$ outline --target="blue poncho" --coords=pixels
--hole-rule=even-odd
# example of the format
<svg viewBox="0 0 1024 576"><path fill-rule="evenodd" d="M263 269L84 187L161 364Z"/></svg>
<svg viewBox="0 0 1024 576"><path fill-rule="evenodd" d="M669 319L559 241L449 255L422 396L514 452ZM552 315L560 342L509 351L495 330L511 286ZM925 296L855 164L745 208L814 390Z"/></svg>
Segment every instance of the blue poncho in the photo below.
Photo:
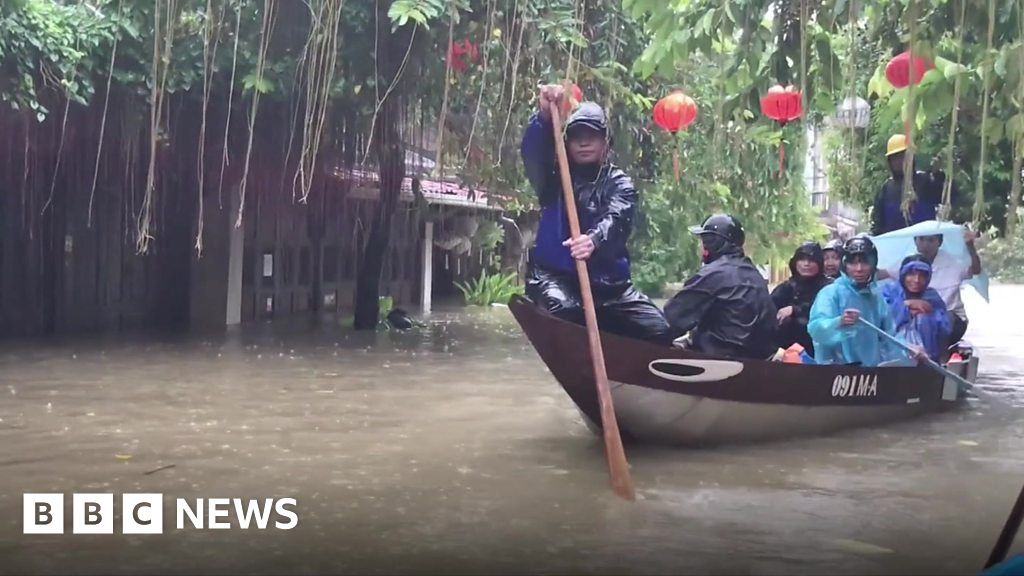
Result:
<svg viewBox="0 0 1024 576"><path fill-rule="evenodd" d="M858 363L866 367L876 366L883 362L908 359L907 354L900 348L864 325L844 326L839 325L845 309L857 309L865 320L881 328L891 335L895 335L895 326L889 313L889 308L882 296L876 282L872 282L865 287L859 289L847 275L842 274L839 279L820 291L811 309L808 330L815 346L815 361L820 364L847 364Z"/></svg>
<svg viewBox="0 0 1024 576"><path fill-rule="evenodd" d="M925 262L913 261L901 267L899 281L893 280L886 282L882 285L882 295L889 307L890 315L893 321L896 333L912 344L918 344L924 347L929 356L935 361L939 361L944 340L952 333L952 323L944 302L938 292L929 287L920 295L909 295L903 285L906 275L913 271L924 272L930 279L931 273L931 266ZM905 303L909 299L920 299L929 303L933 310L930 314L913 316ZM915 338L906 338L909 333Z"/></svg>

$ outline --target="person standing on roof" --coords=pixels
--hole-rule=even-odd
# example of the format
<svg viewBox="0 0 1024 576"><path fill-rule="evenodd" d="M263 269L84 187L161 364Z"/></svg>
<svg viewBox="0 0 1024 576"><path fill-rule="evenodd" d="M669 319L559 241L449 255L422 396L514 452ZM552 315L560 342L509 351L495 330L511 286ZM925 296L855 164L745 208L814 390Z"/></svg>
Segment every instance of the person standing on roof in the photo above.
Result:
<svg viewBox="0 0 1024 576"><path fill-rule="evenodd" d="M946 175L940 170L928 172L916 170L916 158L912 184L914 198L911 204L909 220L903 213L904 164L907 147L906 135L897 134L888 139L886 155L891 177L884 183L876 197L873 208L871 235L876 236L911 226L921 222L936 219L938 208L942 205L943 191ZM954 200L958 192L954 185L951 195Z"/></svg>
<svg viewBox="0 0 1024 576"><path fill-rule="evenodd" d="M743 252L745 233L738 219L726 214L714 214L700 226L691 227L689 232L701 238L703 266L666 305L665 312L672 327L680 333L692 332L689 347L700 352L724 357L766 359L777 351L776 340L777 311L769 294L766 280Z"/></svg>
<svg viewBox="0 0 1024 576"><path fill-rule="evenodd" d="M550 105L563 106L564 91L561 85L546 85L540 89L538 110L530 120L522 139L521 152L527 176L538 197L542 212L535 246L532 250L527 278L526 294L534 303L559 317L582 324L584 320L575 260L586 260L599 324L602 330L626 336L667 344L673 339L662 311L632 284L627 241L631 233L638 195L630 176L609 161L611 140L604 110L594 102L583 102L567 119L565 137L572 183L582 235L570 239L570 230L556 158L554 135L550 115Z"/></svg>

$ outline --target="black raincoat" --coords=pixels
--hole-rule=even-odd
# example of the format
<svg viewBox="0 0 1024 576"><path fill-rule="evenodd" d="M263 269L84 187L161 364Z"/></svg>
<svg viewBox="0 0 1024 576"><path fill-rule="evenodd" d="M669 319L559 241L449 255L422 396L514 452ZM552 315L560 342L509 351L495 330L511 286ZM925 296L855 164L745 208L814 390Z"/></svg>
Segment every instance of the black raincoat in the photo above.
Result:
<svg viewBox="0 0 1024 576"><path fill-rule="evenodd" d="M778 326L778 347L786 348L795 343L800 343L810 356L814 355L813 344L807 330L811 308L819 291L832 281L823 274L823 257L820 247L814 254L801 247L790 261L791 278L785 282L778 285L771 294L771 299L778 310L789 306L793 307L793 313ZM819 272L817 276L806 278L797 275L796 262L800 257L809 257L819 265Z"/></svg>
<svg viewBox="0 0 1024 576"><path fill-rule="evenodd" d="M665 306L665 313L672 328L680 332L692 331L693 349L712 355L741 358L766 359L776 352L776 309L770 297L765 279L749 259L745 257L740 247L725 243L716 254L711 254L704 265Z"/></svg>

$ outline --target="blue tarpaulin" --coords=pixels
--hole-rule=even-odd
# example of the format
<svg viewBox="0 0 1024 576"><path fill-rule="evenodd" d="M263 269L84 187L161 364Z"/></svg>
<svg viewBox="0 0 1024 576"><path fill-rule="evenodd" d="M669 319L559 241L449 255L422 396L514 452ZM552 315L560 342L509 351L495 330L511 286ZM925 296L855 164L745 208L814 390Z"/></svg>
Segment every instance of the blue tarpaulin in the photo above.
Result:
<svg viewBox="0 0 1024 576"><path fill-rule="evenodd" d="M963 237L964 226L957 224L932 220L919 223L910 227L891 232L871 238L879 251L879 269L889 269L898 268L903 259L917 252L914 237L943 234L942 250L948 253L965 267L970 267L971 258ZM986 274L982 273L965 282L973 287L985 300L989 302L989 280Z"/></svg>

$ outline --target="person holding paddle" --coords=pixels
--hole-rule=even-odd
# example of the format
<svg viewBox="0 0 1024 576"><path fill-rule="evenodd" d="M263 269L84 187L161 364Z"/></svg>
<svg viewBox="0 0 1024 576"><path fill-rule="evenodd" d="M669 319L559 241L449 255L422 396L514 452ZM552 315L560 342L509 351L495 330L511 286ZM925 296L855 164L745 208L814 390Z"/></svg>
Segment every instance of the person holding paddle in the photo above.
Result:
<svg viewBox="0 0 1024 576"><path fill-rule="evenodd" d="M550 108L554 105L566 110L565 90L561 85L541 86L537 112L531 119L522 138L521 152L527 176L538 197L542 212L535 246L532 250L525 294L535 303L558 317L583 324L580 288L574 260L585 260L601 329L621 335L667 344L672 340L670 328L663 314L651 300L634 287L631 279L630 258L626 245L631 233L638 193L628 175L609 161L611 139L604 110L594 102L583 102L569 115L564 134L581 233L572 239L558 171Z"/></svg>
<svg viewBox="0 0 1024 576"><path fill-rule="evenodd" d="M811 309L808 330L815 347L815 361L820 364L855 364L868 367L894 362L905 362L909 356L893 337L896 332L894 319L875 279L878 265L878 251L869 237L861 235L850 239L843 247L842 276L819 292ZM860 323L862 319L877 327L891 338L886 338ZM914 359L924 361L928 356L921 348L915 347Z"/></svg>

